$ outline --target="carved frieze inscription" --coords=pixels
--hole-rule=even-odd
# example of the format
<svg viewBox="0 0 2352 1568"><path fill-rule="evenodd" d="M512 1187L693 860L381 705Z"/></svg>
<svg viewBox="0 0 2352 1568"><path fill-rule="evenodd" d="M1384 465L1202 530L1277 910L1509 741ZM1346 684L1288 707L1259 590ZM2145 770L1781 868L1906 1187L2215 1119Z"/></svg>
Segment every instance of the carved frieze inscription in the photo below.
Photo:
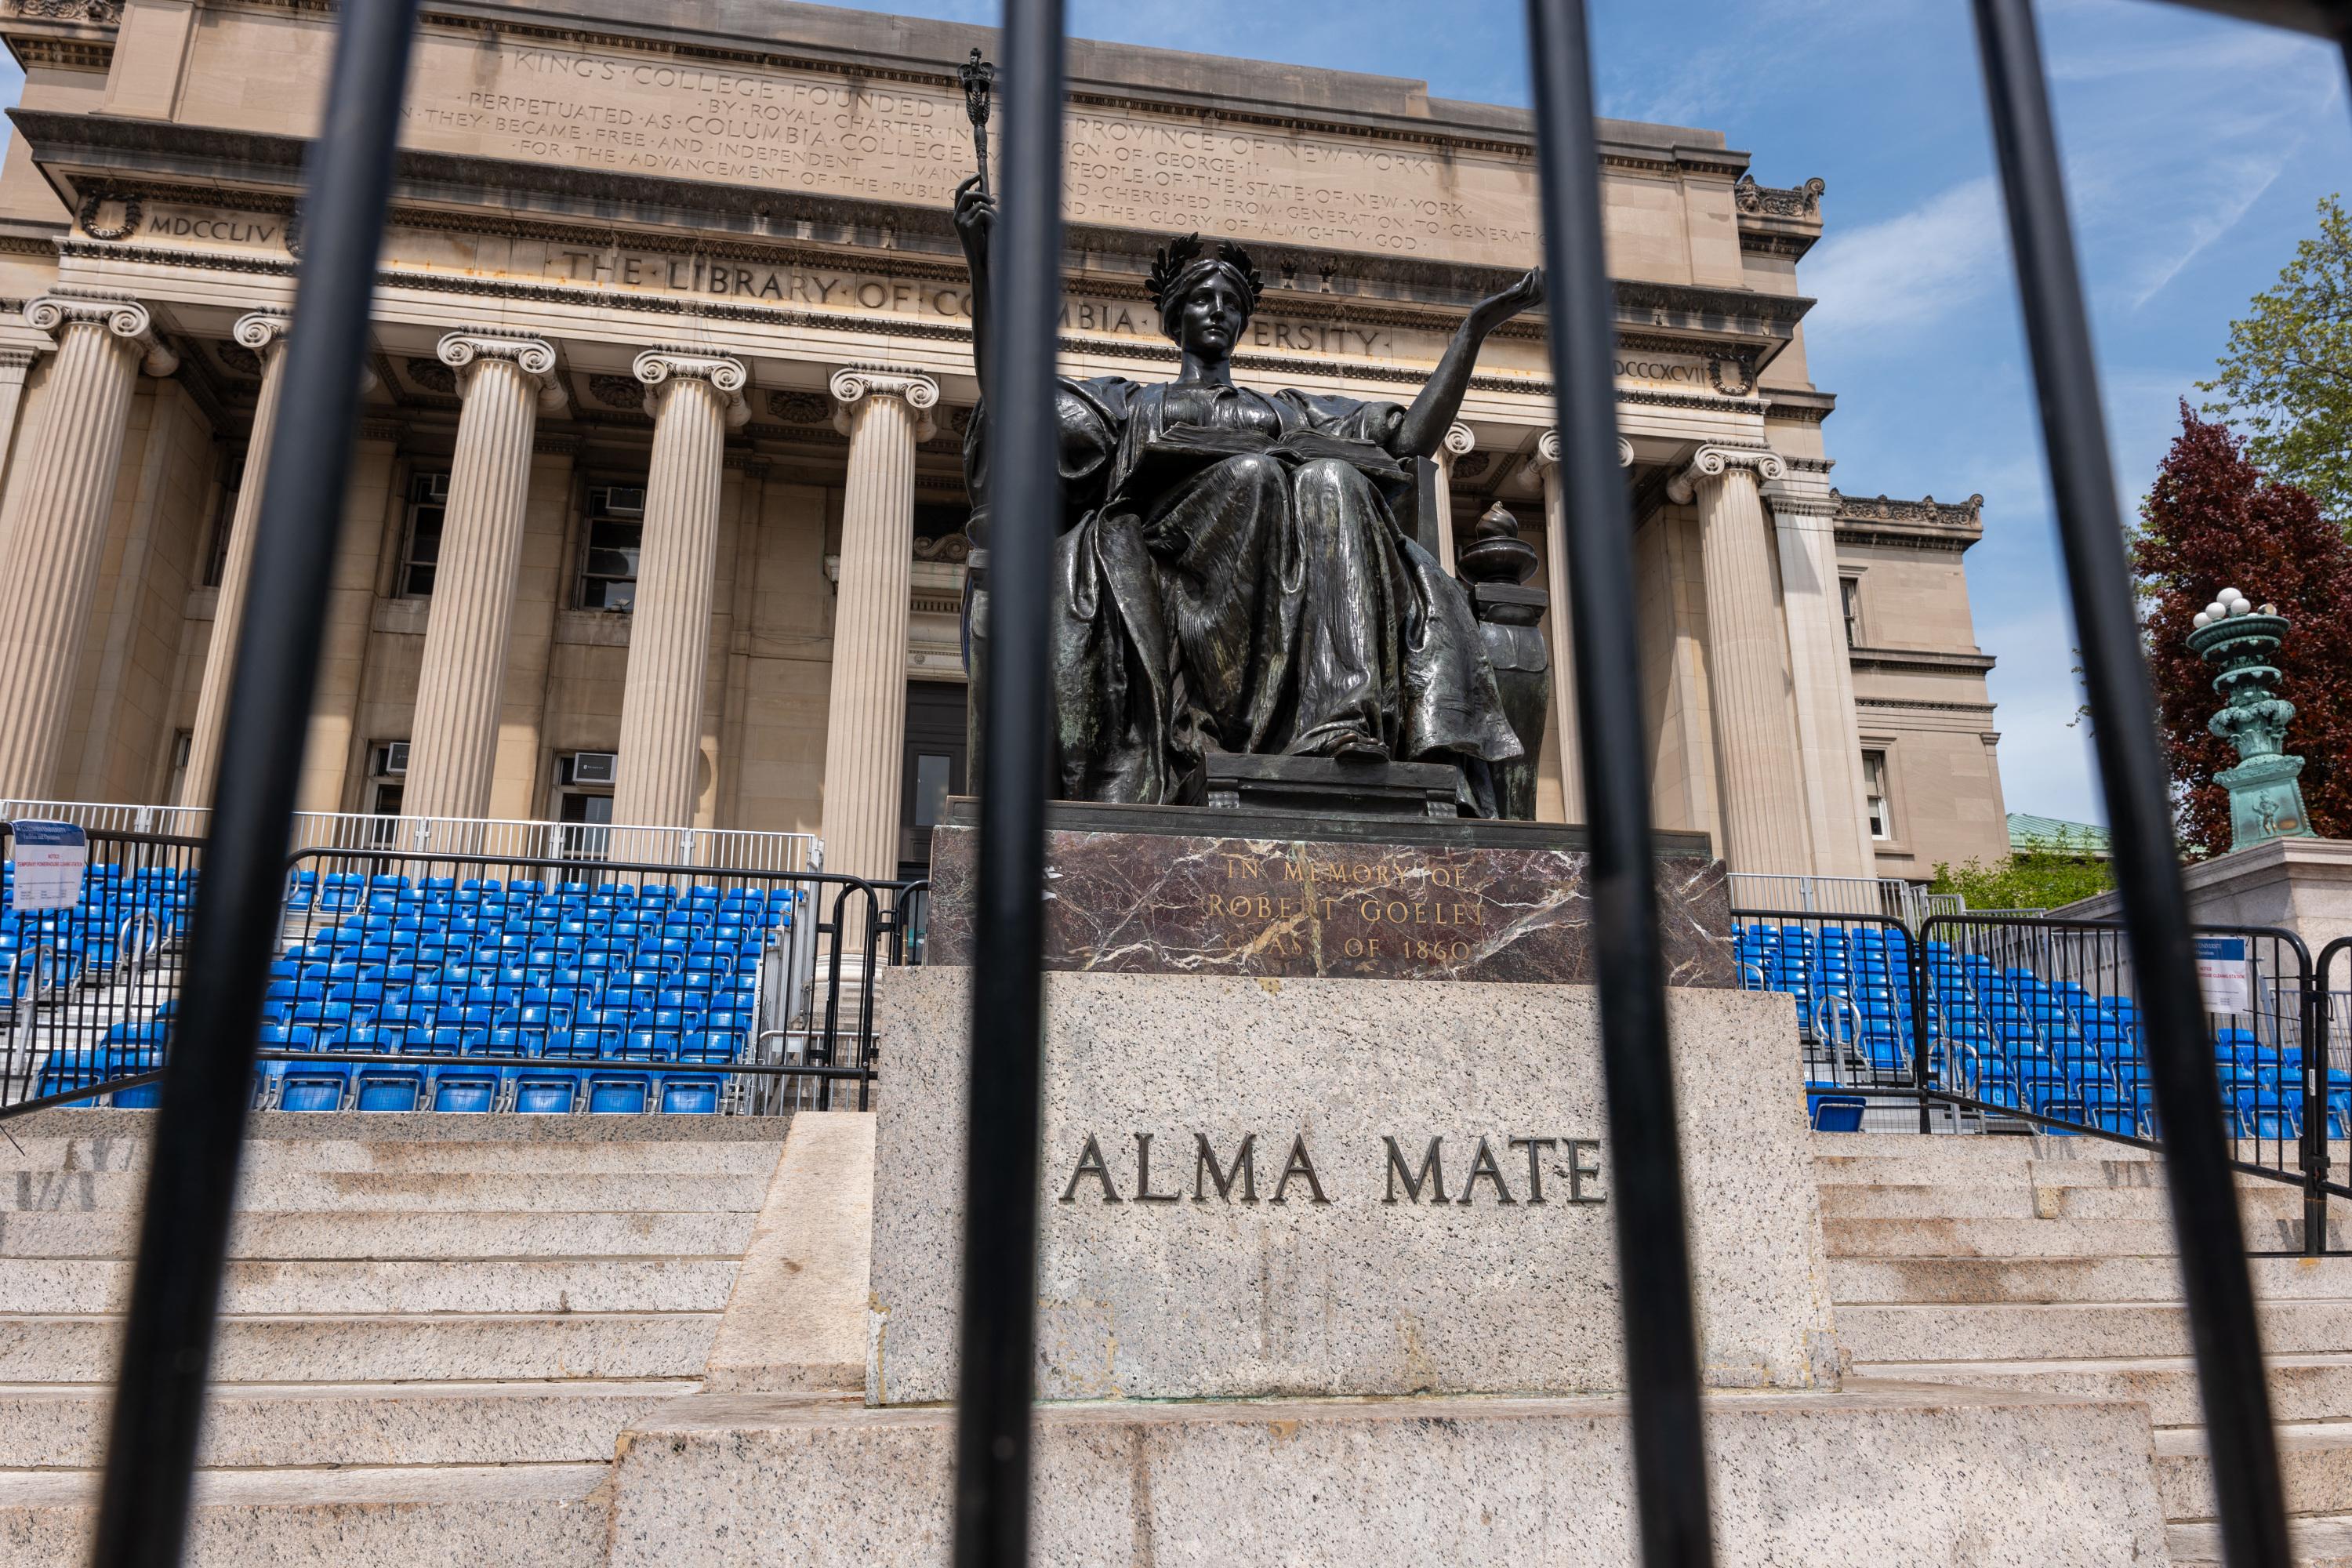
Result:
<svg viewBox="0 0 2352 1568"><path fill-rule="evenodd" d="M961 98L953 83L892 80L429 29L420 37L403 139L409 147L943 208L972 159ZM1511 150L1205 118L1145 108L1078 103L1067 121L1067 207L1073 220L1512 266L1535 258L1533 156ZM290 31L276 22L231 15L205 30L185 113L208 124L251 125L263 106L311 104L323 77L327 26Z"/></svg>
<svg viewBox="0 0 2352 1568"><path fill-rule="evenodd" d="M1580 850L1265 840L1052 828L1048 834L1047 968L1081 971L1585 983L1591 981L1587 856ZM1659 886L1668 935L1671 984L1733 985L1726 886L1719 863L1693 855L1660 857ZM946 825L934 830L929 962L971 963L970 899L976 847L973 829Z"/></svg>

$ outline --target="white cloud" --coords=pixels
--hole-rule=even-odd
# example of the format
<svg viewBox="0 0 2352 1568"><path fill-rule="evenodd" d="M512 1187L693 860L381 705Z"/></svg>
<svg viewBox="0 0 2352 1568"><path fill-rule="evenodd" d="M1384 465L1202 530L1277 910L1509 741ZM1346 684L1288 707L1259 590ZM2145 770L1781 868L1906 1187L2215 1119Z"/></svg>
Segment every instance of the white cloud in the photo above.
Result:
<svg viewBox="0 0 2352 1568"><path fill-rule="evenodd" d="M1801 272L1803 288L1821 301L1806 321L1808 337L1817 342L1835 338L1843 351L1854 353L1874 339L1908 339L1929 331L2008 278L2004 222L1994 181L1988 175L1953 184L1905 214L1825 238L1808 258Z"/></svg>

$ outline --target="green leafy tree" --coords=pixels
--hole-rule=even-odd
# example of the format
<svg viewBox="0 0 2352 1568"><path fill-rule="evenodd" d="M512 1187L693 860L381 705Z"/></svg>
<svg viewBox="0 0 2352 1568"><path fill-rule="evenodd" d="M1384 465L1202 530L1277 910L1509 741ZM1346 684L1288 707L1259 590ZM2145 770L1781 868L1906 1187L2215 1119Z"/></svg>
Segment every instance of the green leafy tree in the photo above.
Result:
<svg viewBox="0 0 2352 1568"><path fill-rule="evenodd" d="M2063 843L2054 848L2017 853L1989 866L1975 858L1957 868L1943 861L1937 864L1930 892L1960 894L1970 910L2053 909L2112 889L2113 879L2110 863L2086 847Z"/></svg>
<svg viewBox="0 0 2352 1568"><path fill-rule="evenodd" d="M2320 233L2301 242L2275 286L2252 297L2251 315L2232 322L2216 379L2197 384L2201 391L2221 395L2202 412L2223 416L2248 437L2247 457L2274 479L2300 487L2316 500L2322 512L2339 525L2352 524L2352 217L2333 194L2319 203Z"/></svg>

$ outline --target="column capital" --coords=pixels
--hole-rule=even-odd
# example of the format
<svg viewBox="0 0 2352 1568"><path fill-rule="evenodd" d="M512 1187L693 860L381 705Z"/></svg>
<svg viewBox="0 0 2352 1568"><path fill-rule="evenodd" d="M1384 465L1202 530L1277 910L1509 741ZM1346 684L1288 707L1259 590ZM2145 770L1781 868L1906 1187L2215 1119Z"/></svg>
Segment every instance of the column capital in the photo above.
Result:
<svg viewBox="0 0 2352 1568"><path fill-rule="evenodd" d="M156 334L148 308L128 296L96 291L74 292L60 290L35 298L24 308L25 320L37 330L54 332L78 325L100 329L142 350L142 370L157 377L172 375L179 366L178 357Z"/></svg>
<svg viewBox="0 0 2352 1568"><path fill-rule="evenodd" d="M1692 501L1700 485L1721 479L1735 469L1749 471L1759 482L1783 479L1787 467L1780 457L1768 448L1720 446L1704 443L1695 450L1686 467L1667 482L1668 498L1680 505Z"/></svg>
<svg viewBox="0 0 2352 1568"><path fill-rule="evenodd" d="M1450 425L1441 440L1436 457L1437 460L1450 468L1454 460L1470 453L1476 446L1475 433L1465 424L1455 421Z"/></svg>
<svg viewBox="0 0 2352 1568"><path fill-rule="evenodd" d="M740 359L688 349L658 346L640 352L632 362L632 374L647 390L646 404L648 414L657 419L671 390L683 380L706 383L723 404L727 426L738 430L749 422L751 413L742 393L749 381L748 369Z"/></svg>
<svg viewBox="0 0 2352 1568"><path fill-rule="evenodd" d="M284 344L290 327L290 319L283 313L265 310L249 312L237 318L232 327L231 335L237 343L258 353Z"/></svg>
<svg viewBox="0 0 2352 1568"><path fill-rule="evenodd" d="M901 399L917 416L917 441L929 439L934 428L928 412L939 404L940 394L938 383L927 374L887 367L852 365L835 372L828 387L837 405L833 423L843 435L850 433L849 410L867 396L887 396Z"/></svg>
<svg viewBox="0 0 2352 1568"><path fill-rule="evenodd" d="M1563 447L1559 431L1555 428L1547 430L1538 437L1533 466L1539 478L1546 470L1560 466L1563 455ZM1618 461L1621 468L1631 468L1634 460L1634 452L1630 441L1620 435L1616 442Z"/></svg>
<svg viewBox="0 0 2352 1568"><path fill-rule="evenodd" d="M470 383L472 372L487 360L510 363L538 385L541 411L560 412L568 401L562 380L555 374L556 351L547 341L531 336L485 330L462 330L445 334L436 343L436 357L456 372L461 397Z"/></svg>

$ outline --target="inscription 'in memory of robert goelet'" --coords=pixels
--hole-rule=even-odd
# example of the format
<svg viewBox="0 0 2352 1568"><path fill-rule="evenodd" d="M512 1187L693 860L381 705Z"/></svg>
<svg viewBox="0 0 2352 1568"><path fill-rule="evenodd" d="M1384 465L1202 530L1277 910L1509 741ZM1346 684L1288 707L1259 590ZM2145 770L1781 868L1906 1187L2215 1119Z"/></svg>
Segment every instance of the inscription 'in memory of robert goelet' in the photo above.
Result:
<svg viewBox="0 0 2352 1568"><path fill-rule="evenodd" d="M1415 1160L1392 1134L1381 1137L1380 1149L1332 1167L1330 1190L1303 1133L1295 1134L1265 1203L1282 1205L1296 1197L1312 1205L1328 1205L1354 1195L1352 1178L1360 1172L1379 1173L1384 1205L1432 1203L1472 1205L1485 1183L1491 1206L1538 1206L1559 1199L1574 1205L1604 1204L1598 1139L1512 1136L1501 1139L1506 1153L1498 1159L1492 1140L1480 1135L1455 1192L1449 1195L1443 1135L1428 1139ZM1229 1158L1222 1157L1207 1133L1193 1133L1189 1195L1180 1173L1169 1189L1167 1162L1156 1178L1153 1169L1154 1133L1133 1132L1132 1178L1124 1184L1105 1156L1098 1134L1087 1135L1058 1200L1073 1205L1090 1194L1105 1205L1146 1205L1260 1203L1256 1133L1244 1135ZM1515 1174L1523 1155L1524 1178Z"/></svg>

